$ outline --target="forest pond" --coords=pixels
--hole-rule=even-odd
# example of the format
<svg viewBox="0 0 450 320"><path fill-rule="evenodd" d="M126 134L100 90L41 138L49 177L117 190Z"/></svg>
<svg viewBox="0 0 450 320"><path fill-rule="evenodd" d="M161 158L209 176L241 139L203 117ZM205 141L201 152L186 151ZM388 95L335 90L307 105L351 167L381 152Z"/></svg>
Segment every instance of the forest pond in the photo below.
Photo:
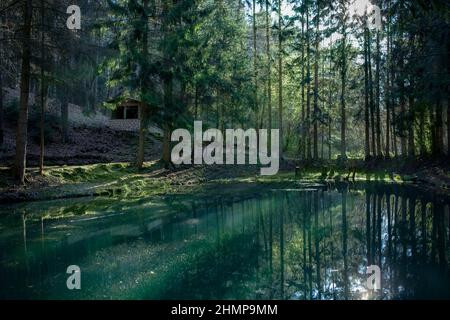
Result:
<svg viewBox="0 0 450 320"><path fill-rule="evenodd" d="M379 184L345 185L304 185L263 187L250 184L226 195L203 196L191 197L179 195L143 199L89 198L39 202L0 207L0 299L271 299L450 299L450 279L449 256L450 241L449 200L404 186ZM78 265L81 271L81 290L69 290L66 285L67 267ZM366 267L374 265L380 268L380 288L371 289L367 287Z"/></svg>

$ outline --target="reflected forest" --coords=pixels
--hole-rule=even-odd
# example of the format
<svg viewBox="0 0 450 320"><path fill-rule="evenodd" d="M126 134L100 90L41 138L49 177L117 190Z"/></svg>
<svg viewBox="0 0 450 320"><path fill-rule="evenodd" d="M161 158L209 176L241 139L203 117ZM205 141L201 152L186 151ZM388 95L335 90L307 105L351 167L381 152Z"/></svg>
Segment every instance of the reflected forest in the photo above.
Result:
<svg viewBox="0 0 450 320"><path fill-rule="evenodd" d="M226 198L201 198L194 201L183 198L171 198L155 204L142 201L132 204L117 204L93 227L86 215L93 208L91 204L74 203L63 211L77 212L76 216L56 222L49 214L60 204L51 202L34 215L24 213L9 219L9 232L0 239L1 259L5 261L0 273L1 282L7 288L20 282L22 290L14 291L20 297L34 297L75 298L79 295L57 284L62 276L56 270L75 258L83 263L85 272L84 285L90 289L78 298L216 299L426 299L450 297L449 260L449 201L414 192L403 187L371 184L366 186L331 185L317 189L283 189L259 190L257 194L250 197L236 195ZM379 265L382 274L378 290L368 290L366 268L371 265ZM21 269L9 264L15 260L23 262ZM149 218L148 211L158 212L158 218ZM136 286L126 285L130 279L135 279ZM122 212L119 217L112 212Z"/></svg>

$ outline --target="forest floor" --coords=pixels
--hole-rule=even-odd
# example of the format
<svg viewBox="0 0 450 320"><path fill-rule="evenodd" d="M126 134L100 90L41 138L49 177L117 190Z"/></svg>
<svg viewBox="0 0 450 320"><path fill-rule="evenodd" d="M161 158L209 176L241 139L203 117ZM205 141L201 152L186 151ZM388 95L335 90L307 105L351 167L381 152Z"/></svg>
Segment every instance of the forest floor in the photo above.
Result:
<svg viewBox="0 0 450 320"><path fill-rule="evenodd" d="M45 164L50 166L61 165L85 165L101 163L124 162L130 162L135 159L138 139L138 132L117 131L106 127L101 127L97 128L93 127L84 126L82 127L73 127L69 129L67 143L62 143L60 128L54 128L52 133L51 138L46 139L45 152ZM5 139L4 143L0 148L0 167L10 166L14 162L15 148L15 126L8 124L5 127ZM39 162L40 149L39 144L39 134L31 128L29 136L27 150L27 164L30 166L38 166ZM145 156L148 161L156 160L161 152L161 143L154 136L149 135L146 144Z"/></svg>
<svg viewBox="0 0 450 320"><path fill-rule="evenodd" d="M150 136L146 145L146 157L148 161L143 169L138 172L131 164L135 159L138 134L131 132L120 132L105 128L92 128L86 127L70 128L68 143L61 143L58 135L46 144L45 173L42 177L37 168L39 156L39 148L36 137L30 135L27 163L30 167L27 171L27 182L25 186L17 185L10 170L14 155L14 131L12 127L7 127L5 144L0 148L0 203L8 203L103 195L112 196L116 195L140 197L152 195L200 191L215 184L221 187L234 182L247 183L273 183L305 181L310 182L345 181L349 182L356 181L379 181L387 183L410 183L441 193L450 194L450 164L447 158L430 160L373 160L367 163L360 160L350 160L345 167L334 162L315 162L315 165L306 165L294 160L281 161L280 171L277 175L269 177L260 176L259 166L244 165L198 166L183 166L170 170L163 169L158 161L161 151L161 144L159 140Z"/></svg>

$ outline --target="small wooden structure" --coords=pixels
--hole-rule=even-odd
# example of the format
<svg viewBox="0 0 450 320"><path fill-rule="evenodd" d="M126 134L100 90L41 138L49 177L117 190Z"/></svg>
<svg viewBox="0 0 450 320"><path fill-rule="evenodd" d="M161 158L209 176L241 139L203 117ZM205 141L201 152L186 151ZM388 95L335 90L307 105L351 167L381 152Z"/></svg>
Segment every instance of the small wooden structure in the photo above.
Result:
<svg viewBox="0 0 450 320"><path fill-rule="evenodd" d="M116 108L112 113L112 115L111 119L114 120L126 120L139 119L139 115L140 109L142 105L142 102L132 99L128 99L118 104Z"/></svg>
<svg viewBox="0 0 450 320"><path fill-rule="evenodd" d="M137 100L133 99L127 99L117 104L116 110L112 110L111 119L108 126L112 129L120 131L139 131L140 122L140 114L143 103Z"/></svg>

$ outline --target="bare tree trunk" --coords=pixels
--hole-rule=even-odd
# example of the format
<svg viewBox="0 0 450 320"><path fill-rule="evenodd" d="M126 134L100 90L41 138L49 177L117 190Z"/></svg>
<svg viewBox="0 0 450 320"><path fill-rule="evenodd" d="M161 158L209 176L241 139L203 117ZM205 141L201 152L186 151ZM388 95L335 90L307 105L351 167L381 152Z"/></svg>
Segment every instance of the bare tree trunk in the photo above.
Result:
<svg viewBox="0 0 450 320"><path fill-rule="evenodd" d="M139 120L140 124L139 131L139 137L138 148L137 161L136 165L139 170L143 169L143 165L145 160L145 142L147 130L147 123L148 125L147 117L148 119L147 112L147 106L142 105L140 106L139 107Z"/></svg>
<svg viewBox="0 0 450 320"><path fill-rule="evenodd" d="M256 15L256 0L253 0L252 7L253 40L253 65L254 71L253 69L254 75L253 73L254 81L254 108L256 116L255 115L257 126L256 124L256 128L258 128L258 122L259 124L258 117L259 110L258 97L258 80L257 59L257 42L256 44L257 36Z"/></svg>
<svg viewBox="0 0 450 320"><path fill-rule="evenodd" d="M320 126L321 136L321 159L324 159L324 145L325 129L323 125Z"/></svg>
<svg viewBox="0 0 450 320"><path fill-rule="evenodd" d="M278 7L278 26L279 30L278 39L278 62L279 76L278 83L279 89L278 87L279 101L278 100L279 108L279 122L280 144L280 150L279 155L282 160L283 156L283 147L284 141L283 136L284 138L283 131L283 87L282 78L283 74L282 45L282 17L281 13L282 7L282 0L279 0Z"/></svg>
<svg viewBox="0 0 450 320"><path fill-rule="evenodd" d="M342 30L343 40L342 38L341 59L341 95L340 99L341 105L341 158L344 162L347 158L346 151L347 151L346 140L346 124L347 120L346 115L346 101L345 97L346 93L347 71L346 50L346 37L347 37L345 29L345 23L343 23Z"/></svg>
<svg viewBox="0 0 450 320"><path fill-rule="evenodd" d="M28 135L27 131L28 119L28 107L30 83L30 70L31 50L30 46L31 38L32 3L32 0L26 0L24 3L24 25L23 29L22 54L21 76L20 85L20 100L18 124L17 130L16 145L15 168L15 174L20 183L24 184L25 180L26 163L27 145L27 139Z"/></svg>
<svg viewBox="0 0 450 320"><path fill-rule="evenodd" d="M45 19L45 13L44 0L41 0L41 19L42 27L41 34L41 54L40 77L40 90L41 88L40 97L40 108L41 106L40 115L40 152L39 171L40 175L44 175L44 162L45 140L45 110L47 94L48 87L45 78L44 70L45 52L45 33L44 29Z"/></svg>
<svg viewBox="0 0 450 320"><path fill-rule="evenodd" d="M332 145L331 140L332 134L331 125L332 127L331 115L328 120L328 153L328 160L332 161L332 150L331 152Z"/></svg>
<svg viewBox="0 0 450 320"><path fill-rule="evenodd" d="M387 60L386 81L386 86L385 84L386 91L385 95L386 113L386 139L385 154L385 158L390 158L391 129L391 115L390 111L391 107L391 98L392 90L390 73L392 68L391 63L392 65L391 48L391 18L392 14L391 9L391 1L389 0L388 4L387 38Z"/></svg>
<svg viewBox="0 0 450 320"><path fill-rule="evenodd" d="M421 110L419 114L419 136L420 156L423 157L424 157L426 153L425 136L425 110Z"/></svg>
<svg viewBox="0 0 450 320"><path fill-rule="evenodd" d="M391 117L390 108L390 99L388 98L386 98L386 131L385 158L388 159L390 158L390 152L391 134L391 122L390 115ZM389 85L390 84L387 84L387 88ZM389 83L389 80L386 81Z"/></svg>
<svg viewBox="0 0 450 320"><path fill-rule="evenodd" d="M306 156L307 160L311 160L312 158L310 126L311 122L311 104L310 89L311 83L310 78L311 80L310 59L310 41L309 18L309 9L308 0L305 2L306 10L306 35L307 49L306 47L307 53L307 74L306 79L307 77L306 96L306 107L307 105L306 112L306 137L305 135L306 141Z"/></svg>
<svg viewBox="0 0 450 320"><path fill-rule="evenodd" d="M139 137L137 157L136 165L138 170L141 170L143 167L145 159L145 143L148 126L148 110L149 106L144 102L139 107L139 120L140 124L139 131ZM143 33L142 38L143 36L142 48L140 48L144 57L148 56L148 31L147 22L148 20L147 11L149 3L149 0L144 0L143 5L144 9L142 13L141 19L141 23L146 26ZM141 84L141 95L144 96L146 88L146 84L144 80ZM147 76L145 74L145 79Z"/></svg>
<svg viewBox="0 0 450 320"><path fill-rule="evenodd" d="M406 114L405 91L404 82L405 81L401 80L400 89L400 111L403 118ZM407 157L407 145L406 136L404 128L404 125L402 125L401 130L400 145L401 143L401 153L403 157ZM400 66L400 70L404 70L403 59L403 57L401 57Z"/></svg>
<svg viewBox="0 0 450 320"><path fill-rule="evenodd" d="M4 141L4 121L3 102L3 86L2 75L0 72L0 146L2 146Z"/></svg>
<svg viewBox="0 0 450 320"><path fill-rule="evenodd" d="M370 114L371 130L371 144L373 156L375 157L377 156L376 141L376 134L375 127L376 129L375 118L375 107L373 89L372 63L371 40L371 35L368 29L368 39L367 43L368 57L368 75L369 97Z"/></svg>
<svg viewBox="0 0 450 320"><path fill-rule="evenodd" d="M271 68L272 60L271 62L270 43L270 17L269 0L266 0L266 53L268 62L267 69L267 75L268 99L267 103L268 107L268 113L269 129L272 129L273 125L272 120L272 91ZM271 141L271 139L268 140Z"/></svg>
<svg viewBox="0 0 450 320"><path fill-rule="evenodd" d="M39 171L40 175L44 175L44 164L45 142L45 110L47 98L47 95L48 87L46 83L42 83L41 86L42 86L40 96L40 108L41 106L40 115L40 152ZM44 81L43 79L41 78Z"/></svg>
<svg viewBox="0 0 450 320"><path fill-rule="evenodd" d="M332 161L331 160L332 158L331 143L331 138L332 134L331 130L332 122L331 117L332 97L332 78L334 77L330 77L329 86L329 106L328 125L328 140L327 138L328 146L328 160ZM329 71L331 74L332 66L333 54L332 47L332 43L330 46L330 58Z"/></svg>
<svg viewBox="0 0 450 320"><path fill-rule="evenodd" d="M378 158L382 158L381 137L381 127L380 104L380 54L381 56L380 49L380 33L381 32L377 31L376 40L376 76L375 74L376 82L376 144L377 150L376 155Z"/></svg>
<svg viewBox="0 0 450 320"><path fill-rule="evenodd" d="M409 115L411 123L409 124L408 129L408 156L411 157L415 157L415 148L414 129L415 121L414 102L414 98L410 92L409 101Z"/></svg>
<svg viewBox="0 0 450 320"><path fill-rule="evenodd" d="M411 88L415 88L415 84L414 75L410 74L410 87L408 91L408 100L409 108L408 112L409 118L409 123L407 133L408 131L408 156L412 158L415 157L415 145L414 132L415 120L414 99L413 92L411 92ZM414 35L410 33L409 40L409 46L410 50L414 50Z"/></svg>
<svg viewBox="0 0 450 320"><path fill-rule="evenodd" d="M301 127L302 129L300 141L300 151L301 159L304 160L306 159L306 136L305 115L305 111L306 113L305 106L305 70L304 37L304 14L302 11L302 19L301 23L302 27L301 34L302 47L301 58L302 63L301 80Z"/></svg>
<svg viewBox="0 0 450 320"><path fill-rule="evenodd" d="M319 57L320 59L319 50L319 26L320 14L319 3L317 0L316 4L317 8L316 24L315 47L314 75L314 100L313 123L313 156L314 160L318 160L318 117L319 113L318 100L319 96L318 92L319 76Z"/></svg>
<svg viewBox="0 0 450 320"><path fill-rule="evenodd" d="M371 158L370 149L370 132L369 109L369 90L368 67L368 52L367 48L368 42L368 31L366 27L364 34L364 74L365 96L365 106L364 110L365 128L365 160L367 161Z"/></svg>
<svg viewBox="0 0 450 320"><path fill-rule="evenodd" d="M392 138L394 153L394 157L397 158L398 156L397 136L396 129L396 118L395 107L394 103L392 103L391 107L392 115ZM392 78L392 85L394 80ZM393 99L391 97L391 101L393 102Z"/></svg>

